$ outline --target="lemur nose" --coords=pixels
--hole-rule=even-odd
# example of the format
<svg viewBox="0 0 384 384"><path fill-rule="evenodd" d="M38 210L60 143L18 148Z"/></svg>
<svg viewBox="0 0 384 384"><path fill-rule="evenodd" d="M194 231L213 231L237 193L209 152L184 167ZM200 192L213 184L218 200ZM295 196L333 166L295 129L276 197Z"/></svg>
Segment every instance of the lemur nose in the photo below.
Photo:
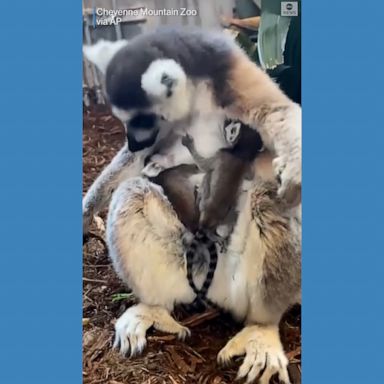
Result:
<svg viewBox="0 0 384 384"><path fill-rule="evenodd" d="M156 124L157 116L153 113L138 113L127 122L127 127L131 128L132 129L152 129Z"/></svg>

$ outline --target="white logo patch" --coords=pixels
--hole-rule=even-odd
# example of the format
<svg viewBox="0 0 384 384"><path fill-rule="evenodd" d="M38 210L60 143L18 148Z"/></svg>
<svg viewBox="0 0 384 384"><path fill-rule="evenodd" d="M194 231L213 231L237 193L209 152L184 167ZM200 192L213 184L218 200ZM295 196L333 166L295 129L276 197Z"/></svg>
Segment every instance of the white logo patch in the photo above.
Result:
<svg viewBox="0 0 384 384"><path fill-rule="evenodd" d="M292 2L281 2L281 16L298 16L298 2L294 1Z"/></svg>

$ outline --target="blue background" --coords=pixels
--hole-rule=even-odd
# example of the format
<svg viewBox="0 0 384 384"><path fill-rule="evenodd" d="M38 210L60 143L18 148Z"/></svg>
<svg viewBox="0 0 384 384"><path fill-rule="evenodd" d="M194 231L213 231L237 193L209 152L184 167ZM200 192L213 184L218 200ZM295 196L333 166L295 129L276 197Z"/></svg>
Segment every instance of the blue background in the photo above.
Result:
<svg viewBox="0 0 384 384"><path fill-rule="evenodd" d="M0 104L0 191L2 205L0 215L0 383L72 384L81 383L82 377L81 359L82 277L82 234L81 213L82 179L82 23L81 1L3 1L1 5Z"/></svg>
<svg viewBox="0 0 384 384"><path fill-rule="evenodd" d="M1 173L0 256L0 383L81 384L81 261L82 129L81 2L8 2L1 6L0 164ZM303 2L303 149L304 155L303 214L303 383L380 383L383 336L381 329L383 298L383 217L382 158L384 138L383 110L383 63L377 52L382 53L382 19L384 11L382 2L330 1Z"/></svg>
<svg viewBox="0 0 384 384"><path fill-rule="evenodd" d="M382 44L384 7L381 1L303 1L303 41L303 213L303 384L357 383L364 384L384 382L381 372L383 356L383 325L384 235L383 153L384 133L383 114L384 110Z"/></svg>

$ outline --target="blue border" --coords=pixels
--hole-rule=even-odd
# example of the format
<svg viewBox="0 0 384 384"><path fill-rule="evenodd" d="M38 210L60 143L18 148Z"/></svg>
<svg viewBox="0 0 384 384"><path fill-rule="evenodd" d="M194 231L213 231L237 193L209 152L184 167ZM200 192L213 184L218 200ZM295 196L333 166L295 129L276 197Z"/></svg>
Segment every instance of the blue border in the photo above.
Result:
<svg viewBox="0 0 384 384"><path fill-rule="evenodd" d="M1 197L2 205L0 223L0 306L0 383L72 384L81 383L82 378L81 357L82 268L81 215L82 178L82 76L81 57L82 31L81 2L6 1L1 4L1 46L0 137Z"/></svg>
<svg viewBox="0 0 384 384"><path fill-rule="evenodd" d="M328 0L319 2L307 1L303 2L303 157L303 383L318 384L362 383L366 384L382 382L383 308L384 253L383 248L383 159L384 128L383 119L383 71L382 48L383 3L377 0L369 3L352 0L335 1Z"/></svg>
<svg viewBox="0 0 384 384"><path fill-rule="evenodd" d="M6 2L2 3L1 62L0 164L2 179L1 185L0 298L1 308L0 383L81 384L81 166L81 41L81 3L44 1L36 2ZM381 53L383 2L334 1L303 2L303 116L304 120L303 259L303 383L380 383L383 337L382 327L383 257L382 237L383 227L382 157L383 147L383 64L376 52Z"/></svg>

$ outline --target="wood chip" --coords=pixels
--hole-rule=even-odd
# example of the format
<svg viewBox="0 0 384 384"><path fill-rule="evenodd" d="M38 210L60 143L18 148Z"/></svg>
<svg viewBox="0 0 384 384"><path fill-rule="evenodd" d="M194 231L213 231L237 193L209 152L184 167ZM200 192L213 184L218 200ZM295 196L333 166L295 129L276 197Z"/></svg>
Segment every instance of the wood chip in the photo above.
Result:
<svg viewBox="0 0 384 384"><path fill-rule="evenodd" d="M175 363L178 368L179 369L185 374L191 372L190 366L186 363L182 357L177 353L174 346L170 346L172 347L167 347L166 349L170 354L174 363Z"/></svg>
<svg viewBox="0 0 384 384"><path fill-rule="evenodd" d="M193 315L186 319L182 321L182 324L187 327L195 327L205 322L206 321L211 320L219 316L220 312L219 310L214 309L206 311L200 314Z"/></svg>

